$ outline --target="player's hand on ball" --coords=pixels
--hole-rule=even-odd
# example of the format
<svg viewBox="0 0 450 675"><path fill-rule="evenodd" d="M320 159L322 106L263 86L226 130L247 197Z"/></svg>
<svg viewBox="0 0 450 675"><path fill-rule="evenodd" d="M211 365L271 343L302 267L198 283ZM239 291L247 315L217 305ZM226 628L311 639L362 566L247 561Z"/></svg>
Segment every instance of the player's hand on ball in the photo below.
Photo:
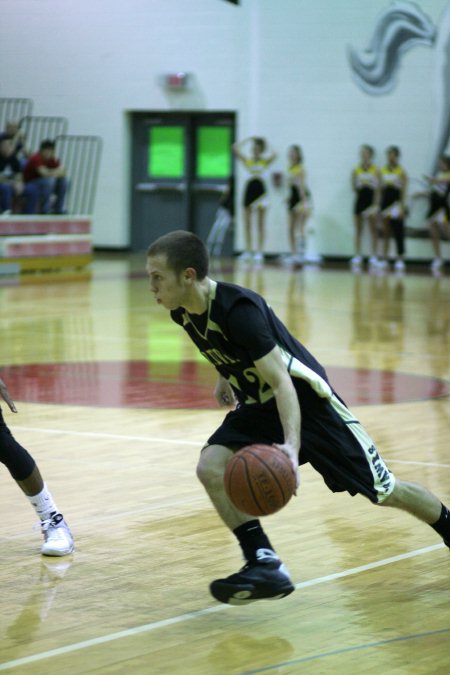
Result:
<svg viewBox="0 0 450 675"><path fill-rule="evenodd" d="M283 444L273 444L274 446L288 456L291 461L294 471L296 478L296 491L294 492L295 496L297 494L297 490L300 484L299 465L298 456L299 452L297 448L292 445L288 443Z"/></svg>

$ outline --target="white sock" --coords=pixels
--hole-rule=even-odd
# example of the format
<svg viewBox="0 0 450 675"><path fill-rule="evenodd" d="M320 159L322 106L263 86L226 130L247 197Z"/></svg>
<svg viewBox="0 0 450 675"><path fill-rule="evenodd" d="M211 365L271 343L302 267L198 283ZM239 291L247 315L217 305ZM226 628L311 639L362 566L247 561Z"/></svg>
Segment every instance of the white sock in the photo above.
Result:
<svg viewBox="0 0 450 675"><path fill-rule="evenodd" d="M33 496L27 496L30 502L34 508L37 514L41 520L45 520L49 518L53 514L59 512L54 502L51 494L47 488L46 484L44 482L44 486L41 492Z"/></svg>

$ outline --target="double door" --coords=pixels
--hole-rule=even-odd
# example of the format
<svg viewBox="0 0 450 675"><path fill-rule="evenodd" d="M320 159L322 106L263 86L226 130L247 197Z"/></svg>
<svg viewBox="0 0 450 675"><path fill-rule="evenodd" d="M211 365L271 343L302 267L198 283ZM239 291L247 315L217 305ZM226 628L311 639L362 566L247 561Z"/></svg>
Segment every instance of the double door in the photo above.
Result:
<svg viewBox="0 0 450 675"><path fill-rule="evenodd" d="M132 172L131 229L131 247L133 251L144 250L156 238L176 229L184 229L195 233L205 242L214 221L220 197L232 173L233 165L231 146L234 141L235 113L203 113L195 112L169 113L149 112L132 114ZM226 237L223 254L232 253L232 232Z"/></svg>

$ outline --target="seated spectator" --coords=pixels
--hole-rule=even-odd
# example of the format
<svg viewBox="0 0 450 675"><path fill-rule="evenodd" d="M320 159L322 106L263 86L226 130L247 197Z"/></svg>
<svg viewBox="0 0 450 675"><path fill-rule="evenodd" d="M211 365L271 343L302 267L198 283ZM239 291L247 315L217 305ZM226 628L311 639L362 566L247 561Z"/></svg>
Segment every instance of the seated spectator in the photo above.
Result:
<svg viewBox="0 0 450 675"><path fill-rule="evenodd" d="M37 192L32 184L24 185L22 173L22 168L19 161L14 153L14 147L11 139L7 138L0 139L0 211L5 215L11 213L13 206L13 201L15 196L23 196L24 200L23 213L36 213L37 197Z"/></svg>
<svg viewBox="0 0 450 675"><path fill-rule="evenodd" d="M67 189L67 182L65 169L55 156L55 145L54 141L48 139L41 142L39 151L31 156L27 162L24 169L24 179L26 184L33 184L37 190L38 200L40 207L40 212L44 214L52 213L56 214L60 214L64 213L64 201ZM52 197L54 197L54 201L52 204Z"/></svg>
<svg viewBox="0 0 450 675"><path fill-rule="evenodd" d="M12 141L13 151L14 156L16 156L23 168L30 154L25 146L25 133L20 127L18 122L13 121L9 121L6 125L5 131L0 134L0 140L7 138Z"/></svg>

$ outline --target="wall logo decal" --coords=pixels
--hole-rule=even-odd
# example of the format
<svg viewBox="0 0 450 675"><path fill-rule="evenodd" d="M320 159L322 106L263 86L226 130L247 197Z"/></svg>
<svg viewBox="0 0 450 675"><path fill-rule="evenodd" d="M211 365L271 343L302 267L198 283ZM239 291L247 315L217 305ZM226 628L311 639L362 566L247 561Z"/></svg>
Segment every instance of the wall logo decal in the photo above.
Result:
<svg viewBox="0 0 450 675"><path fill-rule="evenodd" d="M434 71L437 119L435 124L436 134L431 171L435 169L438 158L445 153L450 135L450 2L435 27L433 22L417 4L409 1L397 0L387 7L377 19L369 45L364 49L348 48L348 58L353 79L359 88L371 96L388 94L394 89L397 83L401 58L406 52L419 45L424 45L433 49L435 60Z"/></svg>

